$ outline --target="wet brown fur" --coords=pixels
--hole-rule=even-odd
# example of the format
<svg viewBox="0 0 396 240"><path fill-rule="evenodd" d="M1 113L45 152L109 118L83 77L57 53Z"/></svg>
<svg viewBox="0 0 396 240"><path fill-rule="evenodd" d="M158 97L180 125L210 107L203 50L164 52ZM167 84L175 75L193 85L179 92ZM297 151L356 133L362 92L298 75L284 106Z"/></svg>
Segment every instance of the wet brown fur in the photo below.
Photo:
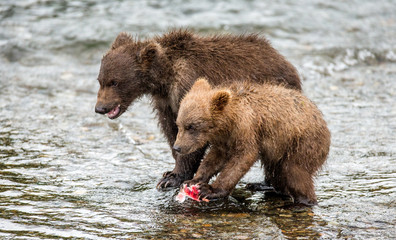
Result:
<svg viewBox="0 0 396 240"><path fill-rule="evenodd" d="M121 33L114 42L111 48L103 57L98 78L100 85L96 106L97 112L105 113L120 105L120 113L115 118L121 115L135 99L147 94L152 96L152 104L157 113L161 129L172 147L177 134L177 127L175 123L181 99L199 77L207 77L212 85L228 84L241 79L261 83L268 82L274 84L281 84L287 88L301 90L300 79L296 70L290 63L273 48L265 38L254 35L220 35L204 37L199 36L187 30L174 30L162 36L158 36L144 41L138 41L125 33ZM173 155L176 160L176 165L172 172L165 173L163 178L158 185L159 188L171 186L179 186L184 180L192 178L198 167L205 151L205 147L202 148L191 154L183 156L176 155L173 150Z"/></svg>
<svg viewBox="0 0 396 240"><path fill-rule="evenodd" d="M194 178L186 183L191 184L201 183L201 196L210 199L228 196L239 181L259 158L265 170L265 178L277 191L292 196L295 202L309 205L316 204L317 200L315 195L313 177L325 162L329 151L330 141L330 133L321 113L315 105L298 91L279 86L266 84L240 83L234 83L227 87L220 87L212 88L205 79L199 79L181 102L177 122L179 131L175 145L179 149L181 154L187 154L210 143L210 150L200 165ZM215 174L219 174L213 184L208 185L209 181Z"/></svg>

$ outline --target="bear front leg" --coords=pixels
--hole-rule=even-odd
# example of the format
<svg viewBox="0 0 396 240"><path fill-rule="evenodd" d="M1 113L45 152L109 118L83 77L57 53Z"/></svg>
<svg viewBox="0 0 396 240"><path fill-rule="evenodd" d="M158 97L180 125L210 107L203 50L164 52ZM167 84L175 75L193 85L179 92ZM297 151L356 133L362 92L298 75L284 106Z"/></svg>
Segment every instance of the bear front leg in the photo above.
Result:
<svg viewBox="0 0 396 240"><path fill-rule="evenodd" d="M172 109L169 105L164 104L165 101L162 99L154 99L154 104L157 111L157 115L161 129L163 133L167 139L171 149L172 149L172 154L175 160L175 166L173 170L164 173L162 178L157 185L157 189L163 189L171 187L178 187L186 180L192 179L199 166L205 152L206 147L198 150L196 152L183 156L176 153L172 148L176 139L177 134L178 130L177 126L175 122L176 121L177 113L174 113Z"/></svg>
<svg viewBox="0 0 396 240"><path fill-rule="evenodd" d="M178 187L185 181L193 178L194 175L197 170L205 152L206 146L190 154L184 155L176 155L176 164L174 169L170 172L165 172L162 178L157 185L157 188L160 189L172 187Z"/></svg>
<svg viewBox="0 0 396 240"><path fill-rule="evenodd" d="M227 159L226 158L225 154L214 147L212 147L208 154L206 156L203 160L198 169L196 174L192 180L185 181L184 183L188 186L194 185L199 183L200 185L204 183L208 183L212 177L220 171L223 167Z"/></svg>
<svg viewBox="0 0 396 240"><path fill-rule="evenodd" d="M223 168L212 185L204 185L201 187L199 187L200 191L200 198L215 199L227 197L232 191L235 187L239 181L249 170L258 158L257 151L253 149L249 149L249 152L244 151L240 151L234 154L229 161L226 162Z"/></svg>

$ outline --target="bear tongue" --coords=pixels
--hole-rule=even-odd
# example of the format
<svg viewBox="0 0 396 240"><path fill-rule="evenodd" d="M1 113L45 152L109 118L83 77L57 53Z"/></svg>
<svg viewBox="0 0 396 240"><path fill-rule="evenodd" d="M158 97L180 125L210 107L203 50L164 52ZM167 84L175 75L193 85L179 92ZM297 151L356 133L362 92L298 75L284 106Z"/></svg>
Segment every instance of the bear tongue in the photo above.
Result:
<svg viewBox="0 0 396 240"><path fill-rule="evenodd" d="M108 111L107 115L109 118L113 118L119 114L120 110L120 105L117 106L109 112Z"/></svg>

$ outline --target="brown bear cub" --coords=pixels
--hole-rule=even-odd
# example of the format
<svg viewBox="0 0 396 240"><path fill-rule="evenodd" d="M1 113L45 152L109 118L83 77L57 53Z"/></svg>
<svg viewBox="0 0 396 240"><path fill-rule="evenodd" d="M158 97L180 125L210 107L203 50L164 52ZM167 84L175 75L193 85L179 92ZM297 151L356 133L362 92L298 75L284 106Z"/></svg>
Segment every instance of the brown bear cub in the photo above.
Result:
<svg viewBox="0 0 396 240"><path fill-rule="evenodd" d="M127 34L121 33L116 39L109 50L103 57L98 78L100 86L95 109L96 113L105 114L112 120L124 113L134 100L144 95L151 95L152 103L157 115L161 129L171 146L173 146L177 133L176 119L181 99L199 77L207 77L212 85L229 84L244 78L248 81L261 83L281 84L288 88L301 90L300 79L296 70L288 61L273 48L265 38L254 35L219 35L203 37L186 30L175 30L164 35L141 41L136 40ZM158 183L158 188L177 187L184 181L193 177L205 152L205 145L187 155L178 155L172 150L176 165L173 171L165 173L162 180Z"/></svg>
<svg viewBox="0 0 396 240"><path fill-rule="evenodd" d="M181 103L176 123L179 130L174 148L180 154L188 154L209 144L210 149L200 165L194 179L184 182L188 185L199 184L200 198L214 199L228 196L239 181L259 158L265 170L265 178L278 192L291 196L295 203L313 205L317 203L314 187L313 177L325 162L329 151L330 141L330 134L322 114L312 102L298 91L274 85L250 83L234 83L226 87L213 87L204 79L198 79ZM207 184L215 174L219 174L212 184Z"/></svg>

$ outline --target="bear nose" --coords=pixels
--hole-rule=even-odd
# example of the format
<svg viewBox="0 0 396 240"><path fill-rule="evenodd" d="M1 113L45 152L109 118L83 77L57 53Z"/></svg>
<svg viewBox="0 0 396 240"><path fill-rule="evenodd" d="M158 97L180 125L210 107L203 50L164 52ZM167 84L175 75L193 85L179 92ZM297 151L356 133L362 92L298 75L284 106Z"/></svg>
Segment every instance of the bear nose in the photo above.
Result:
<svg viewBox="0 0 396 240"><path fill-rule="evenodd" d="M108 109L104 107L100 106L96 106L95 108L95 112L100 114L104 114L108 112Z"/></svg>
<svg viewBox="0 0 396 240"><path fill-rule="evenodd" d="M174 150L179 153L181 152L181 147L176 145L174 145L173 147L173 151Z"/></svg>

